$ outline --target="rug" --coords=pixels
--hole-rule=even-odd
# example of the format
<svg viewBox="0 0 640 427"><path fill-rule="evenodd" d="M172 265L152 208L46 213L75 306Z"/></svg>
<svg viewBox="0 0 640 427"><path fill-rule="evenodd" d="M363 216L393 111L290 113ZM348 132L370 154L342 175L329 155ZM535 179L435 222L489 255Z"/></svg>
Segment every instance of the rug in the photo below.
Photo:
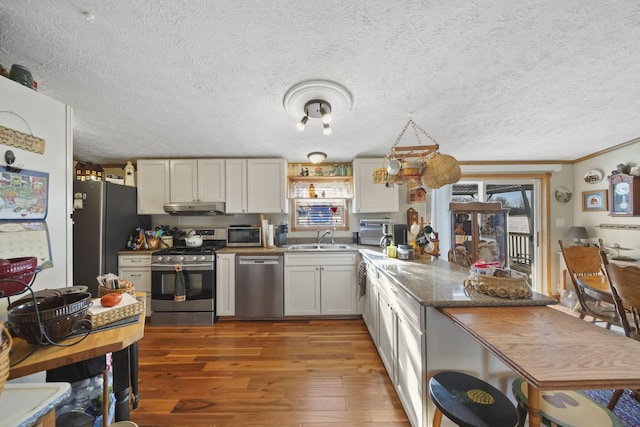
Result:
<svg viewBox="0 0 640 427"><path fill-rule="evenodd" d="M640 403L631 397L631 390L625 390L613 411L621 421L625 427L640 427ZM583 392L606 407L613 393L613 390L584 390Z"/></svg>

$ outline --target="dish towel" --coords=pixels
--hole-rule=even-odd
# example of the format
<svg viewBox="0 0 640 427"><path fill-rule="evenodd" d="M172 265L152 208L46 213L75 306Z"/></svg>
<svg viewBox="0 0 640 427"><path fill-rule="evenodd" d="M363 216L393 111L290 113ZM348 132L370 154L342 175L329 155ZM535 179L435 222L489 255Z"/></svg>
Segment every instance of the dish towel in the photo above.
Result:
<svg viewBox="0 0 640 427"><path fill-rule="evenodd" d="M358 272L357 282L359 287L359 296L361 297L365 295L366 291L366 276L367 272L366 263L365 261L361 261L359 265Z"/></svg>

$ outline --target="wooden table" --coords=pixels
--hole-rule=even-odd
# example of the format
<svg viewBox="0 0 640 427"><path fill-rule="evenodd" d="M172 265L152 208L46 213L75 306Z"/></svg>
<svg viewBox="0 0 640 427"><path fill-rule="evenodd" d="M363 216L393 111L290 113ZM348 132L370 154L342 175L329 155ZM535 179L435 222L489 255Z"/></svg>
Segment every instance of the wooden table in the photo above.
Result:
<svg viewBox="0 0 640 427"><path fill-rule="evenodd" d="M20 360L33 350L33 346L22 339L18 338L13 339L9 379L16 378L86 360L109 353L113 353L113 388L116 400L115 413L116 421L130 420L129 398L131 377L137 378L137 342L143 337L145 320L144 315L140 315L137 323L89 334L85 339L77 344L66 347L61 347L50 345L41 345L35 351L24 360L14 366L12 365ZM72 343L80 338L74 337L61 342L62 345ZM135 385L133 390L137 392Z"/></svg>
<svg viewBox="0 0 640 427"><path fill-rule="evenodd" d="M539 409L539 391L550 390L617 389L640 389L640 358L628 356L640 354L640 342L548 307L455 307L441 309L441 312L521 377L529 383L529 426L539 427L541 420Z"/></svg>

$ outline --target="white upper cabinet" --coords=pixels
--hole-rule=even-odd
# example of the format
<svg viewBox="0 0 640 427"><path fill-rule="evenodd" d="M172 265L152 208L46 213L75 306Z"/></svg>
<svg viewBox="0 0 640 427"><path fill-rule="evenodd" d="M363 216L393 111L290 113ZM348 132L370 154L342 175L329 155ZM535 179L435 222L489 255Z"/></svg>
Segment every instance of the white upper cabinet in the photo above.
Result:
<svg viewBox="0 0 640 427"><path fill-rule="evenodd" d="M287 164L286 159L247 159L247 178L248 210L252 213L287 213L287 208L286 186Z"/></svg>
<svg viewBox="0 0 640 427"><path fill-rule="evenodd" d="M383 184L373 184L373 173L375 169L380 168L384 166L384 159L380 158L356 158L353 162L354 186L354 192L353 213L360 213L399 212L399 191L397 185L389 187Z"/></svg>
<svg viewBox="0 0 640 427"><path fill-rule="evenodd" d="M225 207L226 213L247 213L247 172L246 174L247 163L246 159L226 159L226 202Z"/></svg>
<svg viewBox="0 0 640 427"><path fill-rule="evenodd" d="M286 182L287 163L285 159L226 159L226 213L287 213Z"/></svg>
<svg viewBox="0 0 640 427"><path fill-rule="evenodd" d="M225 163L224 159L177 159L170 161L171 191L171 202L221 202L225 201Z"/></svg>
<svg viewBox="0 0 640 427"><path fill-rule="evenodd" d="M141 159L137 161L137 210L138 214L150 215L151 214L165 214L164 205L170 201L170 183L169 160L165 159Z"/></svg>

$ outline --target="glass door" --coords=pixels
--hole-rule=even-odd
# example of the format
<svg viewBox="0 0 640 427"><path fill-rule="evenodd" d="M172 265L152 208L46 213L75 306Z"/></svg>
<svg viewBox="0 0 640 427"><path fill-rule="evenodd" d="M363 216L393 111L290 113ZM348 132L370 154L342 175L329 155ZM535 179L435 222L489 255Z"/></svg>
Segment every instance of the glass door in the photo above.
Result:
<svg viewBox="0 0 640 427"><path fill-rule="evenodd" d="M475 181L461 181L452 186L451 202L470 202L474 201L491 202L500 202L504 208L509 208L509 214L507 224L507 236L509 243L508 263L510 268L528 275L535 291L545 293L540 282L536 277L541 277L540 269L536 264L540 251L537 232L540 228L539 220L540 216L539 212L540 200L539 180L531 179L519 179L509 180L503 178L499 179L486 179Z"/></svg>

